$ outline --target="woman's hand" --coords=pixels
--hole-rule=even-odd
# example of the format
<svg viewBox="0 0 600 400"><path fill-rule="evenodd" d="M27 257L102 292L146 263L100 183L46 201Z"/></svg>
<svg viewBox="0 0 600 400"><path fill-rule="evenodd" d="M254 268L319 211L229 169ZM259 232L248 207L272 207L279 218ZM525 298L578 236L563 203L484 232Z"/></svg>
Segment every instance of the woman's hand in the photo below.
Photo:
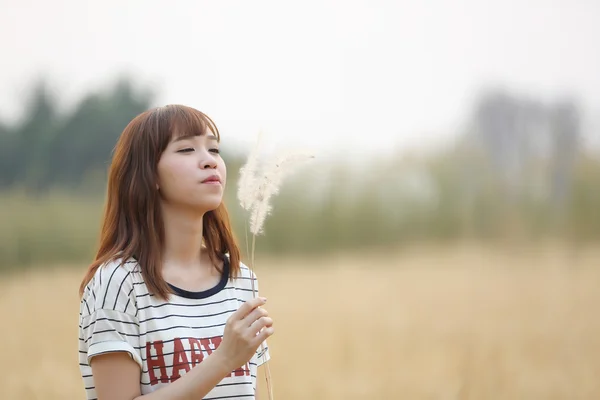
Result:
<svg viewBox="0 0 600 400"><path fill-rule="evenodd" d="M229 318L225 326L223 338L221 343L213 355L218 353L226 364L233 370L238 368L250 360L255 353L260 344L274 333L273 321L268 315L267 311L260 307L265 304L266 299L258 297L247 301L238 308Z"/></svg>

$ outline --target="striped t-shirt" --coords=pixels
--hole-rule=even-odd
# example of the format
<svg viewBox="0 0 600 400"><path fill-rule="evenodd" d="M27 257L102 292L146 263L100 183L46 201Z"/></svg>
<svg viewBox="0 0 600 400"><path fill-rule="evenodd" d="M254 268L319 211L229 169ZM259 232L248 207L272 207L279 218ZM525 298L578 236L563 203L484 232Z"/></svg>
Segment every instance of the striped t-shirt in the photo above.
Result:
<svg viewBox="0 0 600 400"><path fill-rule="evenodd" d="M99 269L86 288L81 302L79 324L79 365L88 400L97 399L91 368L89 364L91 357L108 352L125 351L137 362L141 369L140 382L142 394L150 393L178 379L215 350L221 342L227 318L244 302L253 298L251 276L254 280L255 291L258 291L258 282L255 275L242 263L239 278L229 279L229 257L225 257L222 279L215 287L201 292L190 292L172 287L176 293L166 302L150 294L142 276L139 264L134 260L111 262ZM265 341L249 362L222 380L204 399L255 399L257 367L269 359L269 350Z"/></svg>

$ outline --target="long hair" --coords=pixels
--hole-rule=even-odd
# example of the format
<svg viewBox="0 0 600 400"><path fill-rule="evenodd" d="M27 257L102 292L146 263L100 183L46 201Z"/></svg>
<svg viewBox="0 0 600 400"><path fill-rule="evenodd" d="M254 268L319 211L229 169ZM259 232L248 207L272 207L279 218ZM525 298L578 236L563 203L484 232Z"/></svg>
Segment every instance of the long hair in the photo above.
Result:
<svg viewBox="0 0 600 400"><path fill-rule="evenodd" d="M161 213L159 193L156 188L157 178L157 165L161 156L174 134L179 136L194 135L205 135L209 129L220 140L220 134L214 122L202 112L186 106L178 105L171 105L149 110L135 117L124 129L114 149L108 177L106 201L101 229L99 248L81 283L79 291L80 297L98 268L108 262L133 258L139 263L146 284L150 292L165 301L172 291L161 275L161 265L163 246L165 239L163 218ZM229 253L229 276L233 278L239 274L240 252L232 231L227 210L223 202L216 209L205 214L203 220L203 240L213 262L224 261L224 254Z"/></svg>

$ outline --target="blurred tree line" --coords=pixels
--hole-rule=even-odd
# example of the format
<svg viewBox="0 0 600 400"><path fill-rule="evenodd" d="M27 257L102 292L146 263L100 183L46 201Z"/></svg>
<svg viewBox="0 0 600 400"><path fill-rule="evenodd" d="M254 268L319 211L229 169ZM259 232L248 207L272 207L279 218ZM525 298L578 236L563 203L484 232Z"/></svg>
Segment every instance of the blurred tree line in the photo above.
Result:
<svg viewBox="0 0 600 400"><path fill-rule="evenodd" d="M13 126L0 123L0 188L19 187L33 193L38 193L56 186L72 188L82 185L88 173L105 170L112 150L119 135L131 118L148 108L152 100L151 94L147 92L137 92L130 81L122 79L103 93L88 93L70 112L62 114L57 109L58 100L52 93L47 82L41 81L33 86L23 119Z"/></svg>
<svg viewBox="0 0 600 400"><path fill-rule="evenodd" d="M372 246L395 246L420 241L476 240L483 241L565 239L576 245L600 239L600 159L584 146L579 108L573 100L562 100L549 104L500 91L482 93L474 107L470 120L456 142L436 154L420 155L401 154L380 161L369 169L381 180L373 185L372 175L362 176L353 165L319 163L286 180L285 187L274 201L274 212L265 225L266 235L259 238L259 251L309 253ZM59 112L57 99L44 81L36 84L31 91L24 116L16 124L0 123L0 269L22 265L74 261L87 263L94 252L102 209L106 171L117 138L131 118L152 106L154 94L149 91L136 90L131 80L122 79L102 92L86 94L69 112ZM244 250L244 217L235 199L237 173L245 154L224 153L228 166L229 182L226 195L240 244Z"/></svg>

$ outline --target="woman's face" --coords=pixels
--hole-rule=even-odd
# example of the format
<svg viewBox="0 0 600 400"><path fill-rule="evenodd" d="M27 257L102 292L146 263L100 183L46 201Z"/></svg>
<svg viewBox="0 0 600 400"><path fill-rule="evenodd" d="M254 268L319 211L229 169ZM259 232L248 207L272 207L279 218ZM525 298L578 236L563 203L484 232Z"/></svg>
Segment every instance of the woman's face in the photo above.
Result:
<svg viewBox="0 0 600 400"><path fill-rule="evenodd" d="M162 200L168 204L192 209L202 212L214 210L221 204L224 192L226 180L226 166L219 153L219 144L216 137L210 132L201 136L192 136L174 137L163 152L157 166L158 174L158 187Z"/></svg>

